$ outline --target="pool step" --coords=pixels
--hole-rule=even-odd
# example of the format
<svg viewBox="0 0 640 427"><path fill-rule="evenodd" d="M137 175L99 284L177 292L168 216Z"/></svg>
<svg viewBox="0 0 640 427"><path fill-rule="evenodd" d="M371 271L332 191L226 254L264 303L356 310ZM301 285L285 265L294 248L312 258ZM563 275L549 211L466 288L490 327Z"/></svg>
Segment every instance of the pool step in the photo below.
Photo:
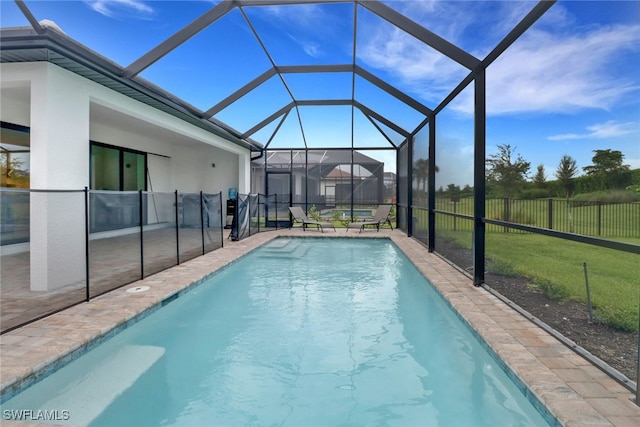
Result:
<svg viewBox="0 0 640 427"><path fill-rule="evenodd" d="M261 257L272 258L300 258L304 256L309 249L309 245L302 245L301 242L296 239L277 239L264 246L261 252Z"/></svg>

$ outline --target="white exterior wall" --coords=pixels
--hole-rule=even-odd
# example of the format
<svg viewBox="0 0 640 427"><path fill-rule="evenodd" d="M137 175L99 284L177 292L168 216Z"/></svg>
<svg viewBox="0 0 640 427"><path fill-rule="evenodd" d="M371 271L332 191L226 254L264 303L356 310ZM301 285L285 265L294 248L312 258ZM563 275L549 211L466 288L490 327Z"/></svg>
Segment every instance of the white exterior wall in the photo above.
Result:
<svg viewBox="0 0 640 427"><path fill-rule="evenodd" d="M27 126L31 129L30 180L32 189L79 190L89 185L90 140L160 155L148 155L148 163L151 185L147 188L156 192L194 192L221 193L226 199L228 187L238 188L241 193L250 193L250 155L249 151L204 130L49 63L0 63L3 95L17 89L28 93L28 104L3 96L0 120ZM71 193L63 196L59 193L31 193L31 289L36 290L49 290L84 280L84 242L84 193Z"/></svg>

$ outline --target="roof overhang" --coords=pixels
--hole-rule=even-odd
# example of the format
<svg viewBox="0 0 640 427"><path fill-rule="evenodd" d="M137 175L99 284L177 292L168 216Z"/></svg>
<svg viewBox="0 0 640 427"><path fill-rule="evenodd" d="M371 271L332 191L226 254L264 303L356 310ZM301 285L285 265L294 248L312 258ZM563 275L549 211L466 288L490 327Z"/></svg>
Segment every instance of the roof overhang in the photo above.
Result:
<svg viewBox="0 0 640 427"><path fill-rule="evenodd" d="M126 77L124 68L57 31L46 27L40 27L40 32L30 28L12 28L0 29L0 63L49 62L131 98L183 120L250 151L262 151L261 144L248 138L241 137L240 133L211 118L205 118L205 113L140 77Z"/></svg>

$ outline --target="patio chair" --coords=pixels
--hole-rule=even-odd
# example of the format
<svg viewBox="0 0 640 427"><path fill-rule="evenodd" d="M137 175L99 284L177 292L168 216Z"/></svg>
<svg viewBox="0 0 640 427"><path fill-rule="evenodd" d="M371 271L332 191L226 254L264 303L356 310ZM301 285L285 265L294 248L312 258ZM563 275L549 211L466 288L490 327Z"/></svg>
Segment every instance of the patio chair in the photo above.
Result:
<svg viewBox="0 0 640 427"><path fill-rule="evenodd" d="M333 223L325 222L320 222L309 219L302 209L301 207L289 207L290 212L293 217L294 221L302 224L303 231L306 231L306 228L310 225L314 226L322 232L324 227L332 228L336 231L335 227Z"/></svg>
<svg viewBox="0 0 640 427"><path fill-rule="evenodd" d="M366 226L374 227L375 225L377 231L379 231L381 225L388 223L393 231L392 224L390 218L391 205L379 205L379 206L372 220L348 223L347 228L347 233L350 228L360 228L360 233Z"/></svg>

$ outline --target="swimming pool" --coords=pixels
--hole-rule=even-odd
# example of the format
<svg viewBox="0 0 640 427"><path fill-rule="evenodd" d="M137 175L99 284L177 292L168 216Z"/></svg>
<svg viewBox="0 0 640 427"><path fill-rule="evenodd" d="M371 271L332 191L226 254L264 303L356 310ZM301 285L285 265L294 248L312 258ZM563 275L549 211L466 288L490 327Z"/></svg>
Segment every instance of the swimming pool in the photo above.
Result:
<svg viewBox="0 0 640 427"><path fill-rule="evenodd" d="M432 425L542 425L544 420L408 260L387 239L276 239L121 333L2 405L2 410L68 410L70 425L335 425L339 424Z"/></svg>
<svg viewBox="0 0 640 427"><path fill-rule="evenodd" d="M322 217L332 217L336 212L340 214L340 216L344 218L348 218L351 214L350 209L334 209L322 212ZM369 217L373 216L373 211L370 209L354 209L353 214L356 217Z"/></svg>

